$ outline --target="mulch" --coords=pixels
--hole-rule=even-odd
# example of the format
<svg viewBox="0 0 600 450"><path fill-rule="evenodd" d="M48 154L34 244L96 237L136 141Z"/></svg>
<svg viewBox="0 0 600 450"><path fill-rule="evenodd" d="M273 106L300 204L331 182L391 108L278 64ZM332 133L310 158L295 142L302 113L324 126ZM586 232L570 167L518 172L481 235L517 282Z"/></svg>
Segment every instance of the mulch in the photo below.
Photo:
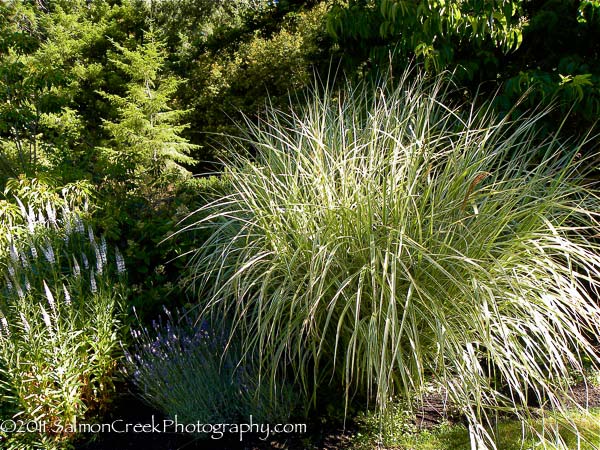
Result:
<svg viewBox="0 0 600 450"><path fill-rule="evenodd" d="M431 393L423 396L422 402L416 414L414 422L418 429L429 429L443 422L455 423L460 421L461 418L453 411L451 403L447 396L440 392ZM581 382L572 386L569 393L569 399L564 403L569 407L579 407L587 409L592 408L600 408L600 386L596 386ZM539 405L532 405L537 407Z"/></svg>
<svg viewBox="0 0 600 450"><path fill-rule="evenodd" d="M592 408L600 408L600 386L596 386L588 384L582 383L578 383L572 387L570 394L569 392L572 402L576 405L587 409Z"/></svg>

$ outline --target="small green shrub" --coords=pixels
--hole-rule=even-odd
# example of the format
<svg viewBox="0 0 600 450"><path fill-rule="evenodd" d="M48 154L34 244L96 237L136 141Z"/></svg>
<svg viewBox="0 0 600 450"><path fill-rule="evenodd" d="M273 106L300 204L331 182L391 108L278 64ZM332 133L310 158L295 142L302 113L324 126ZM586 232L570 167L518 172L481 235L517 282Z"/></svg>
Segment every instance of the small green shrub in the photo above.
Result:
<svg viewBox="0 0 600 450"><path fill-rule="evenodd" d="M96 237L91 227L86 227L78 212L58 208L48 201L42 208L18 199L21 224L8 235L8 246L0 261L0 330L0 395L2 399L1 420L16 418L24 423L41 424L29 433L14 433L2 429L3 448L30 448L63 449L77 435L73 426L78 422L97 420L110 403L113 392L121 333L121 302L125 286L121 283L124 270L123 260L117 249L114 265L105 239Z"/></svg>
<svg viewBox="0 0 600 450"><path fill-rule="evenodd" d="M119 197L105 196L95 203L102 204L102 209L93 215L94 224L101 229L109 242L117 242L123 249L123 255L128 271L128 281L129 285L128 306L136 308L137 316L145 324L161 313L163 304L171 308L182 307L192 301L181 278L186 264L186 254L207 237L207 233L201 230L185 235L179 235L167 240L177 228L177 223L186 218L193 210L227 192L227 180L223 177L209 176L211 177L177 179L159 189L155 186L150 188L145 192L130 192Z"/></svg>
<svg viewBox="0 0 600 450"><path fill-rule="evenodd" d="M195 323L189 313L181 312L173 316L165 308L166 320L154 321L151 329L132 330L134 344L131 350L126 352L127 371L145 401L170 417L184 424L202 423L207 424L247 422L252 415L254 422L282 421L288 419L293 405L291 393L284 388L276 398L271 397L268 389L260 386L258 378L251 365L238 365L241 358L235 343L226 351L229 339L226 330L208 326L208 322Z"/></svg>
<svg viewBox="0 0 600 450"><path fill-rule="evenodd" d="M448 103L449 88L438 79L430 84L416 73L405 72L394 89L385 79L378 87L349 87L337 96L314 97L302 111L286 114L273 109L261 124L251 126L248 138L256 150L256 158L234 157L228 168L233 193L200 209L197 223L189 228L208 227L213 234L196 252L191 271L207 301L201 303L203 314L229 317L241 339L244 353L260 359L263 377L276 379L283 374L295 377L310 399L318 400L324 391L340 389L340 406L355 398L374 398L382 411L391 395L400 394L409 404L426 381L440 384L469 423L472 445L495 445L487 427L497 412L509 412L526 420L531 402L560 409L570 373L583 371L582 359L599 362L588 336L598 336L600 311L593 297L598 288L599 248L591 238L597 225L597 199L582 183L582 165L575 160L580 144L563 143L557 138L541 141L535 131L544 111L522 116L513 122L495 117L490 107L457 109Z"/></svg>

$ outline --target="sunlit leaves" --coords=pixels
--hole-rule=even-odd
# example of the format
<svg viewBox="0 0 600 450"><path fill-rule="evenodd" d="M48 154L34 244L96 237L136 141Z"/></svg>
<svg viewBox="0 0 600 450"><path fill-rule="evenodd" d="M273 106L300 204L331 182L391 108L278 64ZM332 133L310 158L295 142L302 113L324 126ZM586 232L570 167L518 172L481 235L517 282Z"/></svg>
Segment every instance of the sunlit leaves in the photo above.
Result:
<svg viewBox="0 0 600 450"><path fill-rule="evenodd" d="M112 62L129 76L130 80L127 84L127 96L122 96L101 92L116 108L119 119L114 121L104 120L104 129L112 136L108 146L99 147L106 161L106 170L117 179L126 181L134 185L150 173L150 180L156 180L159 175L174 167L179 170L183 169L180 164L189 164L195 162L188 154L194 146L181 136L181 132L188 126L179 123L185 111L173 109L168 105L181 81L171 76L163 76L166 53L162 43L149 32L146 44L131 50L117 43L113 43L118 51Z"/></svg>
<svg viewBox="0 0 600 450"><path fill-rule="evenodd" d="M350 37L356 40L373 38L372 33L373 26L379 22L378 30L379 38L384 42L393 42L404 53L413 53L423 60L431 69L438 72L454 61L454 50L459 46L465 45L475 48L482 48L489 40L505 53L516 50L522 42L523 21L520 1L506 0L499 2L483 2L476 0L421 0L417 1L405 0L379 0L351 1L346 4L338 4L333 7L328 25L328 31L338 40Z"/></svg>
<svg viewBox="0 0 600 450"><path fill-rule="evenodd" d="M597 232L598 199L578 183L583 167L572 159L581 147L565 145L558 138L540 142L535 130L544 113L526 115L513 122L495 117L490 107L459 109L449 106L447 86L437 80L431 87L418 76L404 74L395 89L381 82L375 87L347 87L341 96L312 97L304 110L288 113L273 111L247 135L257 154L255 159L236 156L226 171L233 192L201 209L191 229L208 228L213 234L194 255L192 277L199 282L202 313L231 319L248 355L260 356L266 381L274 382L282 373L295 380L312 400L332 390L343 393L340 406L347 406L352 398L374 398L382 410L395 394L411 402L427 382L439 383L468 421L474 449L494 446L490 428L496 413L509 411L528 423L530 400L562 409L569 375L583 370L582 357L598 364L592 343L585 337L599 334L600 310L594 300L600 286L598 247L590 237Z"/></svg>

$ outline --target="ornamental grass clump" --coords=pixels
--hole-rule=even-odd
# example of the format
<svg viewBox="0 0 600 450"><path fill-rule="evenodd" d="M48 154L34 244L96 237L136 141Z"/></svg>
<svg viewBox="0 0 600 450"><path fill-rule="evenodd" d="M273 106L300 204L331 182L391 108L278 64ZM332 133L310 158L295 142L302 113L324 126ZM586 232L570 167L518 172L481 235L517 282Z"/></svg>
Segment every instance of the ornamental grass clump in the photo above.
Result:
<svg viewBox="0 0 600 450"><path fill-rule="evenodd" d="M232 193L200 209L191 228L210 227L212 237L193 255L192 273L206 299L202 313L227 316L242 339L244 353L260 357L263 380L293 375L313 401L329 389L343 388L346 406L352 398L374 398L381 411L392 396L401 396L410 403L426 383L438 383L469 423L473 447L494 445L490 424L499 412L518 416L525 423L533 404L562 409L571 374L582 371L584 359L594 365L599 362L592 343L600 330L600 310L596 301L600 260L597 242L598 198L584 185L584 163L577 162L579 148L586 143L563 142L556 136L543 137L535 130L544 110L515 118L497 118L488 106L455 107L443 80L425 81L419 74L406 72L400 80L385 80L376 86L347 87L336 97L330 92L312 98L304 109L290 113L272 110L256 125L249 123L248 140L256 156L234 156L227 167Z"/></svg>

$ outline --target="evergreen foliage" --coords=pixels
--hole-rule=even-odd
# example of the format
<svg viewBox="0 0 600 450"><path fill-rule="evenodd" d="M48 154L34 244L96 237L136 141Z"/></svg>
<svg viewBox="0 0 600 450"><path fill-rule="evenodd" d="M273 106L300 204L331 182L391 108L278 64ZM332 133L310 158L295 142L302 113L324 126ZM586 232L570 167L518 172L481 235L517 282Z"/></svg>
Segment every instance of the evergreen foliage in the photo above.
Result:
<svg viewBox="0 0 600 450"><path fill-rule="evenodd" d="M100 149L112 177L119 181L138 182L147 178L156 179L164 173L172 169L184 170L181 164L191 164L196 161L188 154L195 147L180 135L187 126L178 124L186 111L171 109L168 104L181 82L172 76L163 77L161 73L166 56L163 45L150 32L146 37L146 42L134 50L130 50L115 42L115 46L119 52L118 56L111 60L114 65L128 75L131 80L125 85L126 95L102 93L115 107L117 119L113 121L105 120L104 127L110 136L109 145Z"/></svg>

